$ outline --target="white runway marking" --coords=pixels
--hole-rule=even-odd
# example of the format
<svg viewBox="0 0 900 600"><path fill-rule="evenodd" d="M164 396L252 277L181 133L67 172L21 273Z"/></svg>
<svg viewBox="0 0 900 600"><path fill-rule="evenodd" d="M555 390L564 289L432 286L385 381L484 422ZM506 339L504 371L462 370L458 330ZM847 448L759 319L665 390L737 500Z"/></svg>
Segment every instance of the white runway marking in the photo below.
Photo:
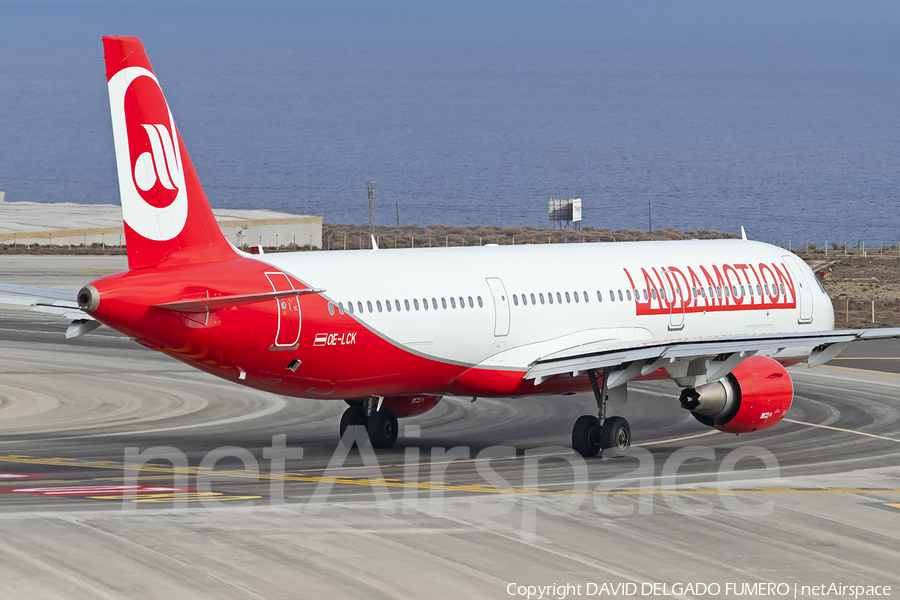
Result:
<svg viewBox="0 0 900 600"><path fill-rule="evenodd" d="M874 434L830 426L799 421L786 418L782 420L786 422L831 430L859 435L900 443L900 439L891 438Z"/></svg>

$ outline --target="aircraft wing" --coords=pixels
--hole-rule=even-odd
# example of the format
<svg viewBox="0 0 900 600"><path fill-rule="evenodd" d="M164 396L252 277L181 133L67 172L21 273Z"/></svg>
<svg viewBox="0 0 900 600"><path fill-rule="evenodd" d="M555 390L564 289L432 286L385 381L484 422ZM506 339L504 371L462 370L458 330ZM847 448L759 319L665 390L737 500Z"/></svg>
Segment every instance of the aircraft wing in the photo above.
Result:
<svg viewBox="0 0 900 600"><path fill-rule="evenodd" d="M76 299L77 291L0 283L0 303L31 307L32 311L58 315L72 321L66 333L66 339L78 337L100 326L100 323L84 312L79 308Z"/></svg>
<svg viewBox="0 0 900 600"><path fill-rule="evenodd" d="M851 342L859 340L891 339L900 338L900 328L865 329L700 338L665 341L626 342L611 345L608 341L583 344L543 355L530 363L525 379L534 380L536 386L551 376L567 373L577 375L593 369L622 367L610 375L609 386L616 387L640 375L648 375L668 363L679 359L710 358L706 380L720 379L733 370L743 359L763 351L778 351L788 348L811 348L807 365L813 367L833 359Z"/></svg>

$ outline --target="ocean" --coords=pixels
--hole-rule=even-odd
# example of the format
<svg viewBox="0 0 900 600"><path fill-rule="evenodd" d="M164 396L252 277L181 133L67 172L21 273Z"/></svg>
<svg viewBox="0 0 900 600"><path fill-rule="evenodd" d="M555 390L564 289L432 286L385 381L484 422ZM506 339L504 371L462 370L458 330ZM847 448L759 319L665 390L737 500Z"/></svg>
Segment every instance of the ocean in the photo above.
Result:
<svg viewBox="0 0 900 600"><path fill-rule="evenodd" d="M375 180L376 224L395 225L397 204L402 224L547 226L547 198L582 198L586 227L648 229L648 202L652 204L652 227L739 232L743 225L750 237L781 243L899 244L900 229L900 4L893 2L744 2L721 0L411 2L192 2L126 3L106 1L0 1L0 186L9 201L118 203L101 35L138 35L144 43L196 168L214 207L265 209L323 216L327 223L367 223L367 181Z"/></svg>

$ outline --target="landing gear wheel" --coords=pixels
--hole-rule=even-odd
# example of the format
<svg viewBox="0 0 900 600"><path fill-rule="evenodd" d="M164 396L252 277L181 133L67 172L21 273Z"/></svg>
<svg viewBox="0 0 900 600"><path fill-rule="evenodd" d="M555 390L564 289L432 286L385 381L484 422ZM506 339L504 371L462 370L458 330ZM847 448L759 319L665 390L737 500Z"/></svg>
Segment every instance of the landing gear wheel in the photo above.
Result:
<svg viewBox="0 0 900 600"><path fill-rule="evenodd" d="M339 431L342 442L344 442L344 434L347 428L352 425L357 425L361 426L365 429L367 426L367 419L363 407L358 405L352 405L344 411L340 423ZM352 448L357 444L357 439L347 441Z"/></svg>
<svg viewBox="0 0 900 600"><path fill-rule="evenodd" d="M367 426L368 435L374 448L391 448L397 440L398 432L397 418L394 412L388 408L384 408L374 413L373 413L369 419Z"/></svg>
<svg viewBox="0 0 900 600"><path fill-rule="evenodd" d="M628 448L631 444L631 430L627 420L622 417L609 417L605 422L602 428L601 437L601 446L603 450L610 449L614 449L622 452Z"/></svg>
<svg viewBox="0 0 900 600"><path fill-rule="evenodd" d="M598 455L601 449L601 428L597 417L590 415L580 416L573 427L572 438L572 445L573 449L584 457L594 457Z"/></svg>

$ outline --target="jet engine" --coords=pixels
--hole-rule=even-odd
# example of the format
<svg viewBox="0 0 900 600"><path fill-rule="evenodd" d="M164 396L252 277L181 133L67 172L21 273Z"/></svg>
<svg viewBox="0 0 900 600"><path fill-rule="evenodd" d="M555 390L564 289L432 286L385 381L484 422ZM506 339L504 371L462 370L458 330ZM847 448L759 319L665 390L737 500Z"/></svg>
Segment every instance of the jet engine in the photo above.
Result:
<svg viewBox="0 0 900 600"><path fill-rule="evenodd" d="M401 418L421 415L435 407L443 396L425 395L406 395L404 396L393 396L385 397L381 406L383 408L388 408L393 411L398 418Z"/></svg>
<svg viewBox="0 0 900 600"><path fill-rule="evenodd" d="M683 389L680 398L681 406L690 411L699 422L724 432L738 434L767 429L779 423L790 409L793 397L793 386L791 378L782 364L768 357L754 356L745 360L729 374L721 379L693 388Z"/></svg>

